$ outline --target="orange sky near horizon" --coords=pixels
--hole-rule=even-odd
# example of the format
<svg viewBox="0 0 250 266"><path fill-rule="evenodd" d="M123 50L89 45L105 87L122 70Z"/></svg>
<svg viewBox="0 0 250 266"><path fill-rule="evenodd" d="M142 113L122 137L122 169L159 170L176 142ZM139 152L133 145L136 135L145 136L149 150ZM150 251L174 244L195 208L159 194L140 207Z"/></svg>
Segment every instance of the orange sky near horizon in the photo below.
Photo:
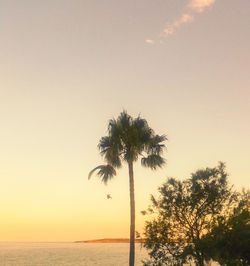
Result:
<svg viewBox="0 0 250 266"><path fill-rule="evenodd" d="M16 1L0 0L0 175L0 241L70 241L111 237L129 237L129 195L127 165L122 168L115 179L105 186L95 176L88 182L87 177L90 170L103 161L97 150L98 140L106 134L108 119L118 116L124 108L133 116L141 115L158 134L167 134L167 166L158 171L143 169L138 163L135 167L136 218L137 230L142 232L145 218L139 214L150 204L150 194L157 194L157 188L170 176L186 178L200 167L215 167L220 160L226 163L230 181L238 189L250 186L250 125L249 121L250 107L250 52L250 0L223 0L211 1L209 6L197 6L197 2L204 5L204 0L192 1L142 1L53 0L35 1L30 0ZM112 194L112 199L106 200L106 194Z"/></svg>

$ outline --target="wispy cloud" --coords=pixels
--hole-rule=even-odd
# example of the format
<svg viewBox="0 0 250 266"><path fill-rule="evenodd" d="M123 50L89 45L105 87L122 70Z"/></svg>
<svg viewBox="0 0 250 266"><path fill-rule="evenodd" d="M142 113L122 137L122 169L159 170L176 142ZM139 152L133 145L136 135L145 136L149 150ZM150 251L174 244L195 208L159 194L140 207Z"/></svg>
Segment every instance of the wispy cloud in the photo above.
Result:
<svg viewBox="0 0 250 266"><path fill-rule="evenodd" d="M194 22L195 20L196 15L203 12L207 9L211 7L216 1L217 0L189 0L188 4L184 7L184 10L180 16L176 18L173 22L169 23L167 23L165 28L162 31L160 35L160 42L162 42L162 39L174 34L179 28L186 24L188 24ZM145 42L149 44L154 44L156 41L152 39L146 39Z"/></svg>
<svg viewBox="0 0 250 266"><path fill-rule="evenodd" d="M191 0L188 6L190 9L196 12L202 13L200 12L202 12L207 8L208 8L214 4L216 0Z"/></svg>
<svg viewBox="0 0 250 266"><path fill-rule="evenodd" d="M152 45L153 43L154 45L155 41L151 39L146 39L145 42Z"/></svg>
<svg viewBox="0 0 250 266"><path fill-rule="evenodd" d="M190 0L186 7L184 9L185 11L181 14L179 18L178 18L173 22L169 24L169 22L163 31L161 35L161 36L165 37L169 35L171 35L179 28L183 25L186 24L193 22L195 18L195 14L204 12L205 10L206 9L210 7L214 4L216 0Z"/></svg>
<svg viewBox="0 0 250 266"><path fill-rule="evenodd" d="M194 18L193 15L187 13L183 13L181 16L172 23L167 25L164 29L161 35L162 37L166 36L171 35L180 27L184 24L190 23L193 22Z"/></svg>

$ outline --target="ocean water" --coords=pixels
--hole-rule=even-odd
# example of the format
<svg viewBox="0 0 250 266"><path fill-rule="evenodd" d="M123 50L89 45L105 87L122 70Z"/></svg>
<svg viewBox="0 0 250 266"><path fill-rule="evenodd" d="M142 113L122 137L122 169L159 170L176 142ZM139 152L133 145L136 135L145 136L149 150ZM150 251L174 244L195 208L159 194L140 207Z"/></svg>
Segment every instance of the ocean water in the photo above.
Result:
<svg viewBox="0 0 250 266"><path fill-rule="evenodd" d="M128 258L129 244L107 244L102 243L94 244L72 243L6 243L0 242L0 266L128 266ZM141 244L136 244L136 266L142 265L141 261L147 257L145 249L141 248Z"/></svg>

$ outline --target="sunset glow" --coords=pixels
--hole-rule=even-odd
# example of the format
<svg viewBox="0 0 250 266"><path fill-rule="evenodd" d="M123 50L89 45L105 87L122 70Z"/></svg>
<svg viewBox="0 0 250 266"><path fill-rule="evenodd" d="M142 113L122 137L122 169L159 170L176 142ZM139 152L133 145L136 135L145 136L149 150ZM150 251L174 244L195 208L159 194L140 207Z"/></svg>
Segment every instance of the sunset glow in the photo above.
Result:
<svg viewBox="0 0 250 266"><path fill-rule="evenodd" d="M159 186L170 176L186 178L198 168L217 165L218 161L226 162L231 182L236 188L250 187L250 125L249 121L250 101L250 1L242 0L142 1L53 0L35 1L10 1L0 0L0 74L0 214L0 241L70 241L110 237L125 238L129 236L129 194L128 171L125 165L106 187L95 177L88 181L88 172L102 162L97 147L99 139L106 135L107 123L125 109L133 116L141 115L157 133L167 135L166 166L157 171L146 170L138 163L135 167L136 230L142 232L145 218L139 213L148 206L151 194L156 193ZM107 199L106 194L112 195L112 199Z"/></svg>

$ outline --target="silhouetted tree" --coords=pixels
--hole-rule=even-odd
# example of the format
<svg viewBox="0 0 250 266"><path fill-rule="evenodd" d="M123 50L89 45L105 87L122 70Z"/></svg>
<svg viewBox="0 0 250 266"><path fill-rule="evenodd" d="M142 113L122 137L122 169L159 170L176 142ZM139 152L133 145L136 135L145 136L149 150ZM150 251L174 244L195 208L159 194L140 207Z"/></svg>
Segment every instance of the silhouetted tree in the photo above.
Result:
<svg viewBox="0 0 250 266"><path fill-rule="evenodd" d="M130 199L130 214L131 218L130 223L130 241L129 264L130 266L134 266L135 252L135 209L134 186L134 176L133 165L141 156L141 162L142 166L148 167L154 170L164 165L165 161L162 157L162 154L165 147L164 142L166 139L166 135L157 135L149 126L146 120L141 118L142 117L133 118L124 110L117 119L111 119L108 124L108 135L101 138L98 146L101 154L107 164L98 166L90 172L89 177L97 170L97 174L105 184L116 175L116 169L120 168L123 161L128 165L129 175Z"/></svg>
<svg viewBox="0 0 250 266"><path fill-rule="evenodd" d="M204 236L210 234L222 213L225 215L231 211L236 201L236 194L233 193L227 182L227 175L224 164L220 163L216 168L208 168L199 170L192 174L191 178L181 181L171 178L159 188L160 197L156 199L152 195L152 204L148 212L154 214L154 218L146 223L145 232L145 247L149 250L150 260L144 263L144 265L152 265L156 266L171 265L182 265L185 263L193 261L197 265L204 266L207 258L202 240Z"/></svg>
<svg viewBox="0 0 250 266"><path fill-rule="evenodd" d="M237 205L234 209L232 214L228 217L221 216L217 223L209 234L208 234L202 239L203 247L207 257L212 259L220 263L220 265L235 266L241 266L250 265L250 191L243 191L239 196L239 201Z"/></svg>

